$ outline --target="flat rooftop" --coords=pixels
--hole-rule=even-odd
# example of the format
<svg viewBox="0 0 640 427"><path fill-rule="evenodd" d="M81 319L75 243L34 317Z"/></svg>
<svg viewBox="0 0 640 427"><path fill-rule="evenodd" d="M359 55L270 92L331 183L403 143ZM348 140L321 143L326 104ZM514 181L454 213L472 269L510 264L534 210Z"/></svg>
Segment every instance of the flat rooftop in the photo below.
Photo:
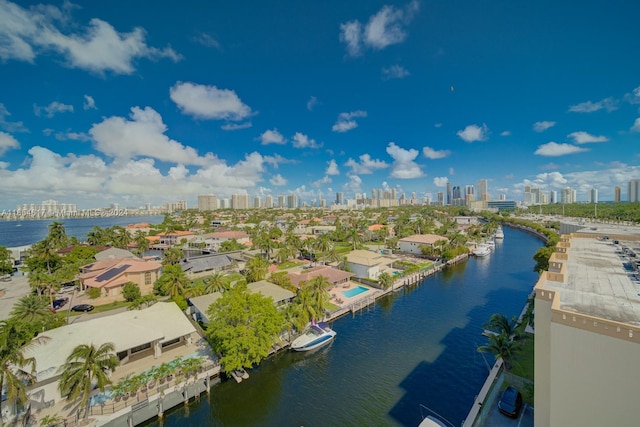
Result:
<svg viewBox="0 0 640 427"><path fill-rule="evenodd" d="M566 283L547 281L546 289L559 291L560 297L560 308L564 310L640 326L640 281L635 280L633 275L639 273L631 268L632 262L640 257L640 241L628 241L620 240L617 245L611 240L600 240L596 238L582 238L572 237L569 258L566 262ZM632 258L624 251L625 247L631 249L636 248L637 258Z"/></svg>

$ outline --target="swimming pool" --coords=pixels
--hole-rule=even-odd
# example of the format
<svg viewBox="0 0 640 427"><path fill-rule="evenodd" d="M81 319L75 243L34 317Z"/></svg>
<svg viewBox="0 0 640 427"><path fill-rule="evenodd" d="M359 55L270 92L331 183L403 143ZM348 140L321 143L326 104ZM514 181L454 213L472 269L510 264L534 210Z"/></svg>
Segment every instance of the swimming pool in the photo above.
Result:
<svg viewBox="0 0 640 427"><path fill-rule="evenodd" d="M357 286L357 287L344 291L340 292L347 298L351 298L365 292L369 290L370 289L362 286Z"/></svg>

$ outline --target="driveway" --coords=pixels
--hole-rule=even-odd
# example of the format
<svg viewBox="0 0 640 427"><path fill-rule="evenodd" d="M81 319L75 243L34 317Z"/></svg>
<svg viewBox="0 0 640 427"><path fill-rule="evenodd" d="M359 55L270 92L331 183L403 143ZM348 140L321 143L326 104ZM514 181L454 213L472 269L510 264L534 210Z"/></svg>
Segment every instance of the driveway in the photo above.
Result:
<svg viewBox="0 0 640 427"><path fill-rule="evenodd" d="M518 418L514 419L507 417L498 411L497 404L493 404L490 412L483 425L493 427L534 427L534 412L533 408L527 404L525 404Z"/></svg>
<svg viewBox="0 0 640 427"><path fill-rule="evenodd" d="M19 275L21 276L12 276L10 281L0 281L0 291L5 292L0 298L0 320L4 320L8 319L14 304L21 298L31 292L27 277Z"/></svg>

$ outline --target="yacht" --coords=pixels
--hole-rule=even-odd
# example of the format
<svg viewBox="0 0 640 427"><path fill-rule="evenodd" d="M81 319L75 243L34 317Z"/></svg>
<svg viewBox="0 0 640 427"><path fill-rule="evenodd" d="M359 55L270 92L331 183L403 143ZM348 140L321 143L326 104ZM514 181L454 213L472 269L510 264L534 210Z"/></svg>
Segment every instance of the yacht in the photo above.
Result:
<svg viewBox="0 0 640 427"><path fill-rule="evenodd" d="M498 226L497 230L495 231L494 238L497 239L504 239L504 233L501 226Z"/></svg>
<svg viewBox="0 0 640 427"><path fill-rule="evenodd" d="M491 247L488 245L484 243L479 243L481 244L477 244L475 249L473 250L473 254L478 257L484 257L490 254L491 252Z"/></svg>
<svg viewBox="0 0 640 427"><path fill-rule="evenodd" d="M291 345L291 348L296 351L309 351L320 347L332 341L336 337L336 332L331 329L327 323L323 322L318 322L317 324L311 323L303 334L294 340Z"/></svg>

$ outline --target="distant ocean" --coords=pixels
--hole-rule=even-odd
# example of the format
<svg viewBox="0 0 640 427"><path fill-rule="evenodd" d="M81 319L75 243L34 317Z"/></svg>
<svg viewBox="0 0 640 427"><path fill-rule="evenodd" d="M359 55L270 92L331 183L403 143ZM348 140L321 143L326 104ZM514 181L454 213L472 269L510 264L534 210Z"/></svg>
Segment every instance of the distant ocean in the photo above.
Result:
<svg viewBox="0 0 640 427"><path fill-rule="evenodd" d="M66 234L70 237L76 237L81 241L86 240L87 233L94 227L107 228L117 225L124 226L131 224L146 222L152 224L159 224L164 220L164 216L116 216L112 217L80 218L67 219L65 218L59 219L27 220L19 221L0 221L0 246L11 247L15 247L33 244L44 239L48 234L50 224L55 221L61 222L65 226Z"/></svg>

